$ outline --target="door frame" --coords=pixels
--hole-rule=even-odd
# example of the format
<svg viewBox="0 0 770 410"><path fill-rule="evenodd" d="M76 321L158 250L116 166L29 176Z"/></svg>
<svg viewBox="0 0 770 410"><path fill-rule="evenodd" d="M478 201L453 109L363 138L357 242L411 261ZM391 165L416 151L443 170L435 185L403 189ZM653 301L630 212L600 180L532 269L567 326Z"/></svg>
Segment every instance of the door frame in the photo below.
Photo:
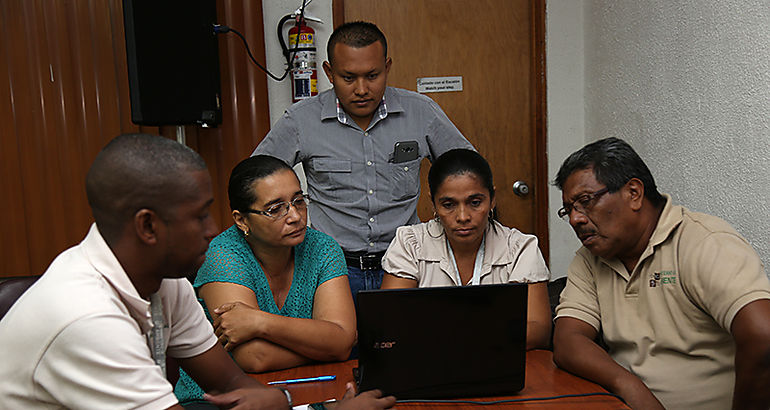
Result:
<svg viewBox="0 0 770 410"><path fill-rule="evenodd" d="M530 63L531 76L530 85L532 91L531 103L533 120L532 137L535 154L535 181L533 190L535 210L535 235L539 238L540 249L547 264L549 264L549 235L548 218L549 206L548 197L549 185L547 155L547 109L545 27L546 6L544 0L530 0L531 8L530 18L532 22L531 26L532 52L533 57ZM332 0L332 8L333 24L335 28L344 22L344 0Z"/></svg>

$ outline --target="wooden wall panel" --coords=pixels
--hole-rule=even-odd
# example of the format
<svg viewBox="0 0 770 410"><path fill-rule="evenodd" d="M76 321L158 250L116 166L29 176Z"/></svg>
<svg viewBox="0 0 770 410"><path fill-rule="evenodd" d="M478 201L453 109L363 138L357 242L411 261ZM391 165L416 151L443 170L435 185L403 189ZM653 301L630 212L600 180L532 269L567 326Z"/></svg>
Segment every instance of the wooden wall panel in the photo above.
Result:
<svg viewBox="0 0 770 410"><path fill-rule="evenodd" d="M5 147L16 147L17 169L3 169L4 177L15 181L17 185L2 188L3 192L17 199L13 208L1 211L11 220L2 227L12 232L24 232L23 241L15 243L11 250L3 245L0 275L11 276L41 273L56 254L79 241L87 230L92 218L85 197L84 178L91 161L101 147L110 139L121 132L135 131L136 127L123 128L118 120L120 110L128 110L128 99L119 97L116 78L119 72L114 65L112 36L114 31L112 13L123 13L119 2L3 1L2 8L3 45L7 48L2 64L9 74L3 78L8 82L9 93L3 97L4 109L0 113L3 123L15 124L11 131L2 133L3 161L12 155Z"/></svg>
<svg viewBox="0 0 770 410"><path fill-rule="evenodd" d="M18 126L15 120L14 103L12 99L14 85L11 81L11 74L15 72L5 62L23 57L19 52L19 47L15 47L11 35L22 28L22 22L9 19L9 15L21 14L19 5L0 1L0 58L4 63L0 63L0 190L2 197L0 204L0 265L2 269L1 273L10 272L29 273L29 255L27 247L26 216L22 192L21 171L19 155L20 149L16 136Z"/></svg>
<svg viewBox="0 0 770 410"><path fill-rule="evenodd" d="M0 189L4 196L0 204L0 277L40 274L57 254L81 240L92 220L84 189L85 174L98 151L111 139L120 133L148 132L176 139L176 127L139 127L131 122L124 33L121 0L96 1L4 0L0 3ZM219 40L222 77L223 124L217 130L187 126L188 145L199 151L209 165L214 182L216 200L214 214L222 229L231 224L226 196L226 183L232 166L250 153L269 128L265 76L254 69L237 37L230 35ZM261 1L217 1L219 20L238 29L246 35L256 58L264 60Z"/></svg>
<svg viewBox="0 0 770 410"><path fill-rule="evenodd" d="M216 128L187 127L188 145L199 151L208 164L213 179L217 220L222 230L233 224L227 197L227 184L231 169L243 159L248 157L270 128L267 91L267 77L249 59L242 41L232 32L219 39L222 96L223 124ZM221 24L227 25L241 32L247 40L254 56L263 63L265 56L261 1L230 0L218 3L218 19Z"/></svg>

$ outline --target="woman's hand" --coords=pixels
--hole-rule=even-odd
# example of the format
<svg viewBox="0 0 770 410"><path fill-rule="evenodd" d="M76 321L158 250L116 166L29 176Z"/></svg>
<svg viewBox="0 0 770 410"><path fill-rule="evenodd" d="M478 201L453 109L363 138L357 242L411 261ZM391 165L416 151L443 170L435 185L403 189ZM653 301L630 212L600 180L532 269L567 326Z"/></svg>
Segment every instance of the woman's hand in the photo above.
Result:
<svg viewBox="0 0 770 410"><path fill-rule="evenodd" d="M225 350L230 351L240 344L256 338L258 333L259 316L265 313L246 304L241 302L234 302L230 303L226 303L213 310L217 316L213 322L215 333L219 337L219 342L224 345Z"/></svg>

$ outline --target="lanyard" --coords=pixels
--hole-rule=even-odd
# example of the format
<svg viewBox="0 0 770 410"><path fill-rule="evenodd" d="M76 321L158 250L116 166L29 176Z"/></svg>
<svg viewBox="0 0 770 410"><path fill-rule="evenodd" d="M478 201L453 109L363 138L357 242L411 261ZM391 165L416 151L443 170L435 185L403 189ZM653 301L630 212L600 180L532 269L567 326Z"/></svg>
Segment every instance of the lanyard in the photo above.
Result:
<svg viewBox="0 0 770 410"><path fill-rule="evenodd" d="M479 249L477 252L475 261L474 266L473 275L471 279L471 285L479 285L480 283L481 269L484 257L485 251L485 239L486 235L483 235L481 243ZM449 250L449 254L451 258L456 276L457 284L458 282L460 286L464 285L460 276L455 257L450 244L447 237L447 246Z"/></svg>
<svg viewBox="0 0 770 410"><path fill-rule="evenodd" d="M156 292L150 296L150 302L151 314L153 326L150 333L150 341L152 353L152 356L156 364L160 366L162 372L165 378L166 376L166 355L164 339L164 328L163 307L160 295Z"/></svg>

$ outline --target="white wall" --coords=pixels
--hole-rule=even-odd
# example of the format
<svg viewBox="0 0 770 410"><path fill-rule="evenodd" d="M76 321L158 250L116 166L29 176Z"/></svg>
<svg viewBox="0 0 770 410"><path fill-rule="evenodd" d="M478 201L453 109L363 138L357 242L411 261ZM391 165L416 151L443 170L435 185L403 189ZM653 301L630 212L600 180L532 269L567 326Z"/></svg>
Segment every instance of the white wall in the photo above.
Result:
<svg viewBox="0 0 770 410"><path fill-rule="evenodd" d="M563 64L563 56L583 48L583 89L558 96L559 89L549 91L549 163L562 161L564 157L554 158L553 147L565 142L561 130L570 128L564 124L550 127L563 112L562 99L584 99L584 118L575 117L572 126L584 129L584 140L591 141L611 135L626 139L647 162L661 190L672 195L675 201L691 209L719 216L731 223L756 248L766 267L770 264L770 9L766 0L723 0L718 2L653 0L589 0L570 2L553 0L548 6L548 86L558 86L559 78L573 78L574 65ZM575 44L575 30L563 30L564 18L577 19L582 14L583 39L581 45ZM552 238L551 256L573 253L575 247L558 243Z"/></svg>
<svg viewBox="0 0 770 410"><path fill-rule="evenodd" d="M302 0L263 0L263 21L265 42L266 66L270 72L279 77L283 74L286 67L285 60L277 36L277 26L282 17L295 11L302 6ZM316 62L318 73L318 88L319 92L329 89L331 85L323 71L322 64L327 58L326 47L329 37L333 31L332 10L332 0L310 0L305 9L305 15L321 19L323 23L308 22L315 32L315 44L317 49ZM268 77L268 92L269 110L271 125L275 123L292 103L292 90L289 75L285 80L278 82ZM307 190L304 172L301 164L297 164L295 168L303 190ZM283 28L284 40L288 46L288 31L295 23L286 21Z"/></svg>
<svg viewBox="0 0 770 410"><path fill-rule="evenodd" d="M563 160L570 154L585 145L584 118L584 54L585 50L583 38L584 8L581 1L547 1L546 6L546 32L547 126L547 146L549 183L553 180ZM553 278L565 276L567 268L580 244L569 224L557 217L556 212L562 205L561 193L557 188L549 186L549 215L550 267Z"/></svg>

